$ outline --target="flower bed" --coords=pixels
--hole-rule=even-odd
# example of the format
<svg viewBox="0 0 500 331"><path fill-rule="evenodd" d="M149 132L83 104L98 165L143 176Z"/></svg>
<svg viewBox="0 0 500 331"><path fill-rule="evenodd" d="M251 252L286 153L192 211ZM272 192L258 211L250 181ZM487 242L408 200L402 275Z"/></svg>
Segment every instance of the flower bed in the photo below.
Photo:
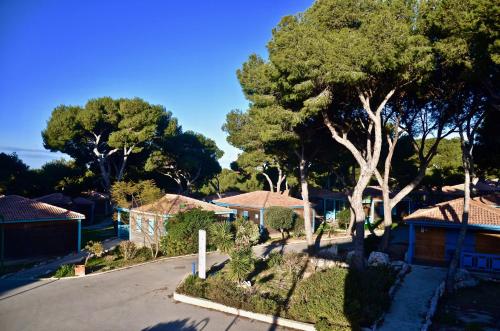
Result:
<svg viewBox="0 0 500 331"><path fill-rule="evenodd" d="M177 293L209 300L234 308L291 319L302 322L313 323L318 330L354 330L370 325L381 316L390 304L389 290L396 278L396 272L389 267L370 267L361 273L346 268L334 267L321 270L304 255L291 253L284 256L275 254L264 260L260 259L255 261L255 267L244 282L233 281L228 266L202 280L192 275L186 278L177 288Z"/></svg>

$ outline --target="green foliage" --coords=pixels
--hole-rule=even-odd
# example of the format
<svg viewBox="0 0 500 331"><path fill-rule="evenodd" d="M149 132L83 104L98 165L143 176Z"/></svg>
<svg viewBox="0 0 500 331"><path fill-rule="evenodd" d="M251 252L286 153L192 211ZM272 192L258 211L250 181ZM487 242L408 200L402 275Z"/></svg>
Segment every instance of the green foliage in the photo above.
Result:
<svg viewBox="0 0 500 331"><path fill-rule="evenodd" d="M208 230L209 228L208 234L211 243L220 251L224 253L229 253L233 249L234 245L234 235L229 222L219 222L221 221L210 224Z"/></svg>
<svg viewBox="0 0 500 331"><path fill-rule="evenodd" d="M336 218L339 225L339 227L340 227L347 230L348 227L350 222L351 213L350 208L346 207L346 208L337 213Z"/></svg>
<svg viewBox="0 0 500 331"><path fill-rule="evenodd" d="M0 153L0 194L15 194L26 195L30 190L30 174L29 167L14 153L10 154Z"/></svg>
<svg viewBox="0 0 500 331"><path fill-rule="evenodd" d="M387 268L369 268L363 272L339 268L333 268L325 271L316 273L299 283L291 298L288 312L290 317L300 320L319 324L324 329L337 329L348 328L357 329L361 326L368 325L377 319L388 307L390 303L388 291L395 278L394 272Z"/></svg>
<svg viewBox="0 0 500 331"><path fill-rule="evenodd" d="M272 228L281 232L287 232L292 229L296 220L296 214L292 209L284 207L274 206L267 208L264 212L264 217L266 225Z"/></svg>
<svg viewBox="0 0 500 331"><path fill-rule="evenodd" d="M180 212L170 219L165 223L166 233L167 233L161 240L161 250L164 255L169 256L175 256L196 253L198 250L198 231L202 229L207 231L212 223L217 222L217 218L214 212L201 210L202 209L195 208L184 212ZM208 244L210 247L211 243L210 238L208 238Z"/></svg>
<svg viewBox="0 0 500 331"><path fill-rule="evenodd" d="M74 265L70 265L66 264L65 265L61 265L56 271L54 275L54 277L59 278L74 276L75 276Z"/></svg>
<svg viewBox="0 0 500 331"><path fill-rule="evenodd" d="M111 189L111 196L113 201L119 206L125 208L131 208L151 203L159 199L164 193L158 188L153 180L144 180L136 183L132 182L116 182Z"/></svg>
<svg viewBox="0 0 500 331"><path fill-rule="evenodd" d="M260 236L259 226L253 222L243 218L239 218L233 222L233 224L235 231L235 247L249 247L259 242Z"/></svg>
<svg viewBox="0 0 500 331"><path fill-rule="evenodd" d="M268 268L273 268L278 266L282 264L284 259L282 254L278 252L271 252L268 257L267 260L267 264Z"/></svg>
<svg viewBox="0 0 500 331"><path fill-rule="evenodd" d="M176 292L187 295L195 297L206 298L206 290L207 284L205 280L203 280L196 275L191 274L177 287Z"/></svg>
<svg viewBox="0 0 500 331"><path fill-rule="evenodd" d="M227 265L227 275L229 279L235 281L239 282L244 281L253 270L255 261L254 260L252 249L249 247L247 248L237 249L233 250L230 254L230 260Z"/></svg>
<svg viewBox="0 0 500 331"><path fill-rule="evenodd" d="M68 154L79 164L95 167L99 166L105 189L109 191L113 176L119 181L123 177L128 157L133 154L140 153L147 146L151 145L154 139L159 136L171 120L171 114L165 111L164 107L159 105L152 105L138 98L130 99L114 99L106 97L89 100L84 107L63 105L56 107L53 111L45 129L42 133L45 147L53 151L58 151ZM116 172L112 177L110 159L111 155L118 166Z"/></svg>
<svg viewBox="0 0 500 331"><path fill-rule="evenodd" d="M239 286L236 282L229 280L217 275L217 276L207 278L206 298L225 305L242 309L246 309L247 295L245 290Z"/></svg>
<svg viewBox="0 0 500 331"><path fill-rule="evenodd" d="M208 138L201 134L190 131L178 132L176 134L163 136L158 145L159 150L153 152L146 161L145 170L151 172L157 172L174 180L178 186L179 193L193 189L193 185L200 187L215 175L222 171L217 159L222 157L223 151L218 148L214 140Z"/></svg>

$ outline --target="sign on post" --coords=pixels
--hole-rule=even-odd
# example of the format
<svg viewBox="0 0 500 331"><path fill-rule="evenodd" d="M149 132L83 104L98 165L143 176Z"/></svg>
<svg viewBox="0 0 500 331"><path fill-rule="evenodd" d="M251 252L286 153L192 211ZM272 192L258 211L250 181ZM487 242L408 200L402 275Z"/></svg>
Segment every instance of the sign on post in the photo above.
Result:
<svg viewBox="0 0 500 331"><path fill-rule="evenodd" d="M198 270L199 278L204 279L206 279L206 231L204 230L199 230L199 240L198 261Z"/></svg>

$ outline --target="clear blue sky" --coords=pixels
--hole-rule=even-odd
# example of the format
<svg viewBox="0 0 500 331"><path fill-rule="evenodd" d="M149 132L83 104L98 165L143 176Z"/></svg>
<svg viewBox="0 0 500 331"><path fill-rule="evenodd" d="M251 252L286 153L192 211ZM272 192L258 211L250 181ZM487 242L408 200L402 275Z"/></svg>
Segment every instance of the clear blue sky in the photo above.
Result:
<svg viewBox="0 0 500 331"><path fill-rule="evenodd" d="M252 52L266 56L266 46L273 28L283 16L302 11L312 4L312 0L156 1L102 1L0 0L0 151L17 153L29 166L38 167L46 161L62 156L44 150L40 134L53 108L60 104L82 105L90 98L103 96L120 97L140 97L149 102L163 105L177 117L184 128L200 132L214 139L226 153L220 163L225 167L237 156L237 150L228 145L221 129L226 113L234 108L245 109L247 105L237 80L235 72Z"/></svg>

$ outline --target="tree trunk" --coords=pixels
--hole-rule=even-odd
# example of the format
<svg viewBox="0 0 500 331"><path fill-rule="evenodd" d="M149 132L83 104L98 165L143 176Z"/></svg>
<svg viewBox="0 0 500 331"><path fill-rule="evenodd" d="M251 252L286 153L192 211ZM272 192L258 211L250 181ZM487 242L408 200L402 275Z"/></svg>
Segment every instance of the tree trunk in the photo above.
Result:
<svg viewBox="0 0 500 331"><path fill-rule="evenodd" d="M119 173L118 171L117 179L116 179L118 182L122 180L124 173L128 157L128 155L124 155L120 168Z"/></svg>
<svg viewBox="0 0 500 331"><path fill-rule="evenodd" d="M264 172L262 172L262 173L265 177L267 181L269 186L270 192L274 192L274 186L272 181L270 177Z"/></svg>
<svg viewBox="0 0 500 331"><path fill-rule="evenodd" d="M98 160L99 167L100 169L103 182L103 186L106 193L109 193L111 188L111 184L110 175L107 169L106 168L106 159L102 157L99 157Z"/></svg>
<svg viewBox="0 0 500 331"><path fill-rule="evenodd" d="M364 225L366 217L362 201L363 192L366 187L367 186L372 175L372 171L368 168L361 167L361 172L351 198L351 206L354 211L354 228L355 232L352 236L354 245L354 257L352 263L352 268L359 270L363 270L365 265L364 262Z"/></svg>
<svg viewBox="0 0 500 331"><path fill-rule="evenodd" d="M473 146L468 146L472 142L465 142L461 131L461 137L462 157L464 172L464 198L462 220L460 230L455 249L454 254L451 260L447 274L446 281L446 291L451 294L454 290L454 279L457 271L460 258L467 231L471 194L470 185L471 187L471 175L473 172L473 160L471 148Z"/></svg>
<svg viewBox="0 0 500 331"><path fill-rule="evenodd" d="M314 249L314 244L312 228L311 215L311 209L309 199L308 184L307 180L308 178L308 174L307 163L303 156L301 158L299 167L300 173L301 193L303 202L304 218L304 224L306 236L306 239L308 247L308 252L311 253Z"/></svg>

